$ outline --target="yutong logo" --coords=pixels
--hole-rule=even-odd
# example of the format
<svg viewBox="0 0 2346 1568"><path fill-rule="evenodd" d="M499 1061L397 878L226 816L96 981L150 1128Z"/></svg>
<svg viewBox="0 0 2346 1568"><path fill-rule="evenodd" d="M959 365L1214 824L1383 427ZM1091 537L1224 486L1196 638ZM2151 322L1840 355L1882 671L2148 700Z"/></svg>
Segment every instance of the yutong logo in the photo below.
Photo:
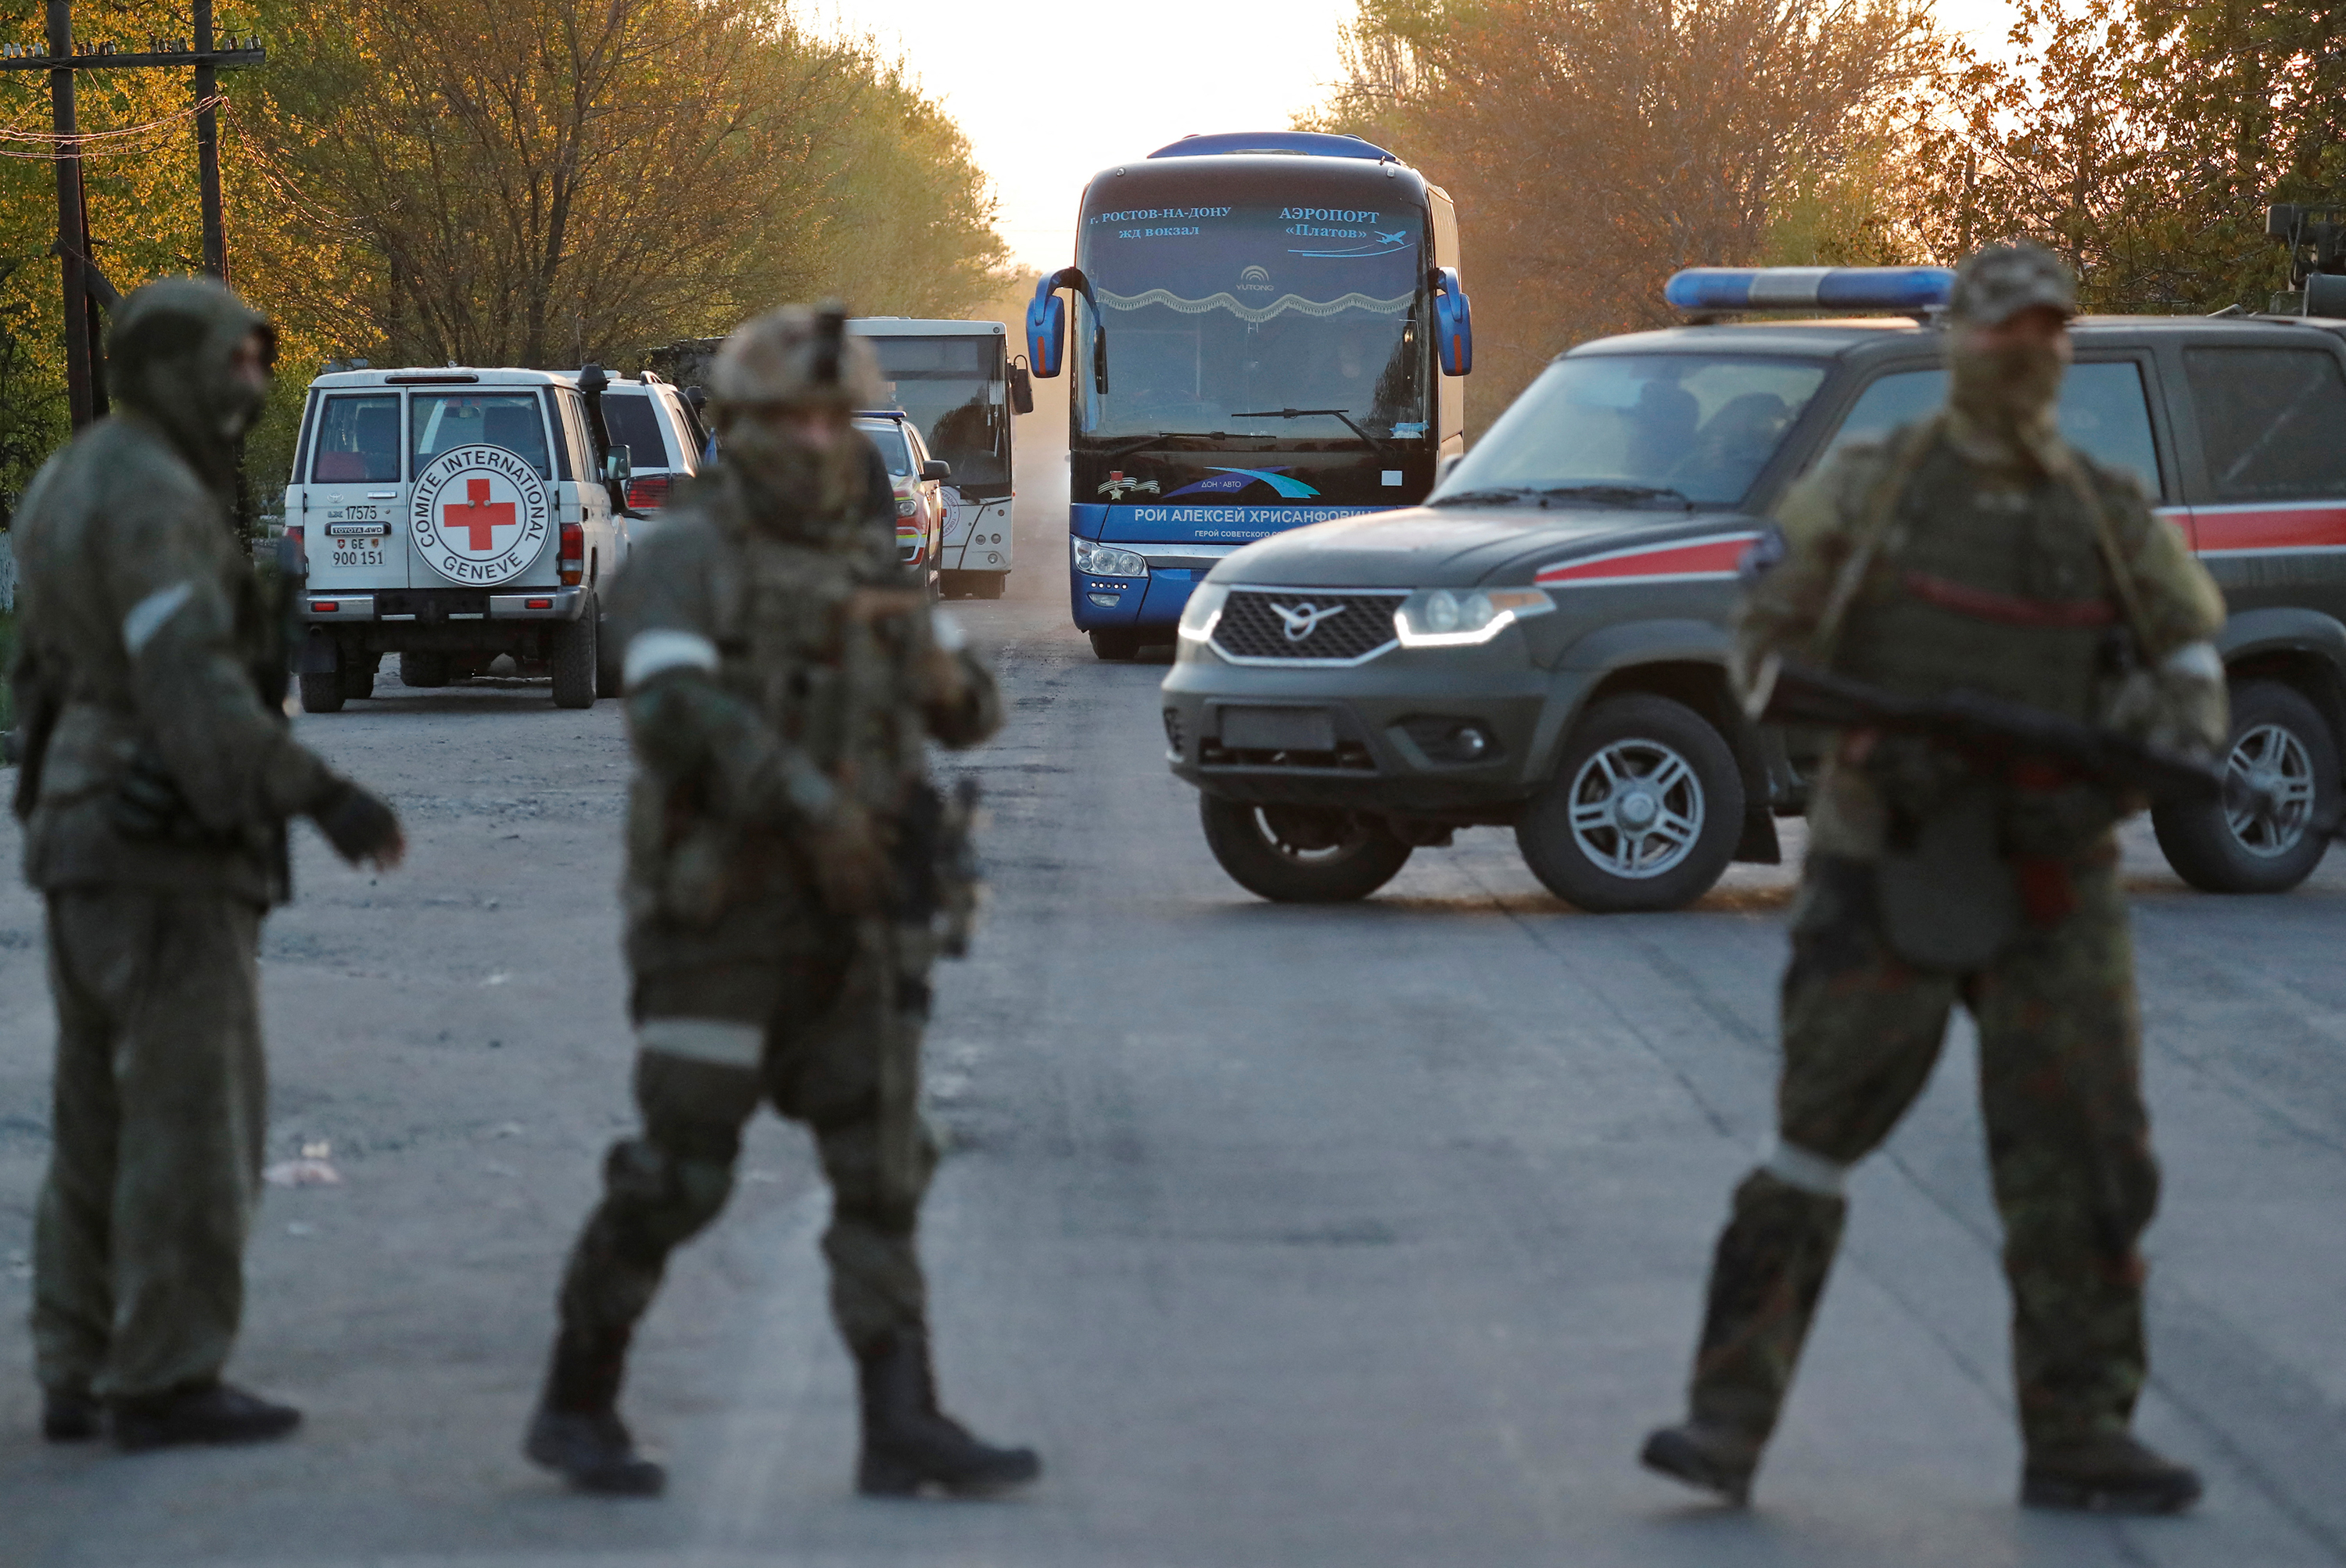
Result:
<svg viewBox="0 0 2346 1568"><path fill-rule="evenodd" d="M1321 623L1344 612L1346 606L1341 604L1322 608L1308 601L1290 607L1274 603L1270 607L1283 620L1285 637L1291 642L1300 642L1311 636Z"/></svg>
<svg viewBox="0 0 2346 1568"><path fill-rule="evenodd" d="M1243 270L1237 287L1239 292L1271 293L1270 275L1268 270L1259 265L1250 265Z"/></svg>

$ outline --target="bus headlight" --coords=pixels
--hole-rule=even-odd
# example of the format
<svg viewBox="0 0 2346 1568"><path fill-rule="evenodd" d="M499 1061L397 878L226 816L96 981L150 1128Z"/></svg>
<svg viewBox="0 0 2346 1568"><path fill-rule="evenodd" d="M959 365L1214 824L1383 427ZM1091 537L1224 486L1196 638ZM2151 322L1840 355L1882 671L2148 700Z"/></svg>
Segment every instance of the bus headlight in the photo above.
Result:
<svg viewBox="0 0 2346 1568"><path fill-rule="evenodd" d="M1123 578L1146 577L1148 574L1146 559L1137 552L1072 536L1073 559L1076 571L1088 575Z"/></svg>
<svg viewBox="0 0 2346 1568"><path fill-rule="evenodd" d="M1227 585L1209 582L1197 585L1185 605L1178 627L1178 636L1184 641L1203 644L1212 636L1229 591Z"/></svg>
<svg viewBox="0 0 2346 1568"><path fill-rule="evenodd" d="M1489 641L1514 622L1552 611L1556 605L1546 593L1535 588L1451 589L1438 588L1411 594L1394 616L1397 636L1404 647L1479 645Z"/></svg>

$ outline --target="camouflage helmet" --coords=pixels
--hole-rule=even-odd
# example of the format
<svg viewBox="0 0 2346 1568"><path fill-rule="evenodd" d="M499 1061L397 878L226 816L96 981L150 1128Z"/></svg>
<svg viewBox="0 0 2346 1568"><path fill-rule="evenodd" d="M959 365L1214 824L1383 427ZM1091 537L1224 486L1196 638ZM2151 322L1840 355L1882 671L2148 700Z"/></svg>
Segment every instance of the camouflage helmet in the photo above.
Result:
<svg viewBox="0 0 2346 1568"><path fill-rule="evenodd" d="M2069 268L2050 251L2029 241L2012 244L1997 243L1984 247L1960 263L1948 305L1950 319L1978 326L1997 327L2029 308L2053 309L2066 319L2077 313L2076 284Z"/></svg>
<svg viewBox="0 0 2346 1568"><path fill-rule="evenodd" d="M867 340L844 332L845 311L833 303L819 307L788 306L752 319L728 337L718 351L710 375L710 397L719 411L758 406L851 410L881 406L885 402L877 361Z"/></svg>

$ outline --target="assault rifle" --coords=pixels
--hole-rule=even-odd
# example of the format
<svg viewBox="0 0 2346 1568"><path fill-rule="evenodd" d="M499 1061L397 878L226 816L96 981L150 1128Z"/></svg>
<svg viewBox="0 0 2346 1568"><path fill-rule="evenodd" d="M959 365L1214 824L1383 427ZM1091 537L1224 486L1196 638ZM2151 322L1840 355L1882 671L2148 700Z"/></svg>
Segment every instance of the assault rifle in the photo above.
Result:
<svg viewBox="0 0 2346 1568"><path fill-rule="evenodd" d="M2055 765L2078 779L2139 794L2157 803L2200 804L2224 799L2226 779L2215 764L2102 728L1964 688L1927 699L1905 697L1867 684L1788 662L1775 662L1760 717L1766 721L1844 729L1862 728L1925 736L1986 761L2029 759Z"/></svg>

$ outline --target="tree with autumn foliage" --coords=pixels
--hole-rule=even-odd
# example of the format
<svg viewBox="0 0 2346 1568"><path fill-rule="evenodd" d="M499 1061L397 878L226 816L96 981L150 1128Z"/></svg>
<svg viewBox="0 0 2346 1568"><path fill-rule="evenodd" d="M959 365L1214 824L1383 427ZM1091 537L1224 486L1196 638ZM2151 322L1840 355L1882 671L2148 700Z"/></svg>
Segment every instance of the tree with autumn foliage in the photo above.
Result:
<svg viewBox="0 0 2346 1568"><path fill-rule="evenodd" d="M1576 338L1668 322L1659 286L1678 266L1758 261L1784 201L1850 157L1932 82L1944 55L1923 0L1362 0L1343 40L1347 77L1315 124L1392 146L1458 200L1466 272L1478 311L1477 423L1486 422L1547 359Z"/></svg>

